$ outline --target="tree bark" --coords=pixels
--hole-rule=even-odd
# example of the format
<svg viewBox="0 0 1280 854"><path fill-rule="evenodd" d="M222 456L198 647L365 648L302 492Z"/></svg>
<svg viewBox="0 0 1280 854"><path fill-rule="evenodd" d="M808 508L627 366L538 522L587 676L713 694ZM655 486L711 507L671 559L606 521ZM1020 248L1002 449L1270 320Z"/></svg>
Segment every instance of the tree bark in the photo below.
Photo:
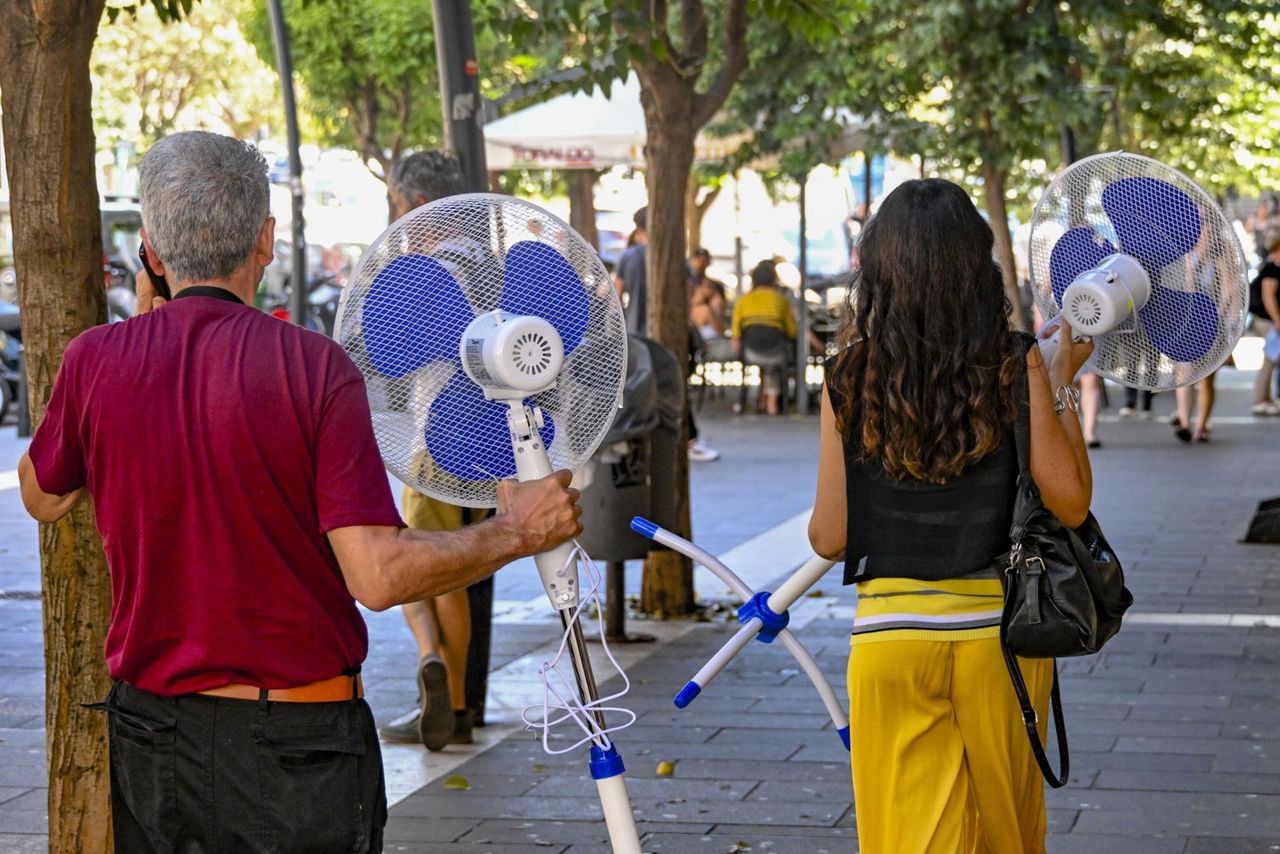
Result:
<svg viewBox="0 0 1280 854"><path fill-rule="evenodd" d="M89 62L104 0L58 0L36 4L14 0L0 0L0 55L0 96L3 108L3 135L11 196L15 258L33 425L41 422L66 345L83 330L106 320L100 219L95 176ZM102 648L110 613L109 579L91 502L87 500L59 523L40 526L40 539L46 679L46 741L49 775L49 851L110 851L112 846L105 715L82 708L80 704L100 700L110 686Z"/></svg>
<svg viewBox="0 0 1280 854"><path fill-rule="evenodd" d="M994 233L997 259L1002 269L1006 295L1012 308L1011 322L1016 329L1027 331L1028 320L1022 298L1022 293L1019 283L1008 220L1008 214L1005 194L1006 190L1007 172L985 161L982 167L985 200L990 224Z"/></svg>
<svg viewBox="0 0 1280 854"><path fill-rule="evenodd" d="M685 277L685 193L692 166L697 128L689 118L690 110L679 106L682 100L692 101L692 88L670 87L661 93L664 104L677 108L660 110L655 98L642 92L647 128L646 156L648 201L647 220L647 321L649 337L668 348L681 366L687 364L689 319ZM639 610L668 617L692 613L696 606L691 562L677 551L651 551L645 563ZM676 484L680 492L677 508L678 535L690 537L691 531L687 454L678 453ZM687 421L682 420L681 450L687 441Z"/></svg>
<svg viewBox="0 0 1280 854"><path fill-rule="evenodd" d="M594 187L599 174L596 170L590 169L568 170L567 175L569 187L570 215L570 225L576 231L593 247L598 247L599 243L596 221L596 209L594 203Z"/></svg>
<svg viewBox="0 0 1280 854"><path fill-rule="evenodd" d="M687 183L685 198L685 216L687 235L687 250L691 252L702 247L701 233L703 221L708 210L721 193L722 186L709 187L707 193L699 199L699 192L701 187L691 175Z"/></svg>

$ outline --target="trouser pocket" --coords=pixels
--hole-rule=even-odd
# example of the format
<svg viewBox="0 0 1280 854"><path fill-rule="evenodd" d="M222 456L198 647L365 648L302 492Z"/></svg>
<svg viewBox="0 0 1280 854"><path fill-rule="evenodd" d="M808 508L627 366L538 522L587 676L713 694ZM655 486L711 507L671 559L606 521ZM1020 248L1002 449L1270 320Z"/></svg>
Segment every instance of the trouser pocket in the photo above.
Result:
<svg viewBox="0 0 1280 854"><path fill-rule="evenodd" d="M334 720L316 721L318 707L302 704L295 710L276 703L270 715L262 718L252 727L260 782L264 835L271 850L322 854L366 851L369 843L370 813L373 807L362 781L366 750L365 739L355 726L355 704L329 704ZM304 716L312 720L297 720Z"/></svg>
<svg viewBox="0 0 1280 854"><path fill-rule="evenodd" d="M139 692L124 692L117 683L104 702L90 706L108 713L109 761L114 829L117 842L125 842L134 850L141 851L147 845L158 852L174 850L179 824L176 796L176 761L175 754L176 718L159 702L153 709L145 696L133 696Z"/></svg>

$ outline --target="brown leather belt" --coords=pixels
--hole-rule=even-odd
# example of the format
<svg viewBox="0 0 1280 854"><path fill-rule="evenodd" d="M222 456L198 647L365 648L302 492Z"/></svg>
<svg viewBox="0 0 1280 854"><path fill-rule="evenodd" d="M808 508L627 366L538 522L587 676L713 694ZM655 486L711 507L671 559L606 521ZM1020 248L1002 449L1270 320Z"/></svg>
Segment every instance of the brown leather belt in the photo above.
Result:
<svg viewBox="0 0 1280 854"><path fill-rule="evenodd" d="M265 700L272 702L312 703L329 702L339 702L363 697L362 678L358 675L341 675L296 687L267 690ZM244 684L230 684L198 692L203 695L243 700L261 700L262 691L260 687Z"/></svg>

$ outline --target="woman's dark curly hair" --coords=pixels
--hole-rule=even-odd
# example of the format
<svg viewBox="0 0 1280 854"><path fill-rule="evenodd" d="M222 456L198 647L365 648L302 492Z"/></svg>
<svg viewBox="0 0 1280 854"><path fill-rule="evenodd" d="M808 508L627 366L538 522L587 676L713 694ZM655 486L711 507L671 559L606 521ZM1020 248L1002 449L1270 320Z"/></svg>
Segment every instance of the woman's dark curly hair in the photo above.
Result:
<svg viewBox="0 0 1280 854"><path fill-rule="evenodd" d="M992 257L993 233L964 190L949 181L932 179L907 181L887 196L859 240L859 267L850 290L844 347L831 379L845 405L836 414L842 434L853 440L863 462L878 461L890 477L942 483L1001 446L1003 427L1014 419L1012 386L1022 354L1011 334L1001 272Z"/></svg>

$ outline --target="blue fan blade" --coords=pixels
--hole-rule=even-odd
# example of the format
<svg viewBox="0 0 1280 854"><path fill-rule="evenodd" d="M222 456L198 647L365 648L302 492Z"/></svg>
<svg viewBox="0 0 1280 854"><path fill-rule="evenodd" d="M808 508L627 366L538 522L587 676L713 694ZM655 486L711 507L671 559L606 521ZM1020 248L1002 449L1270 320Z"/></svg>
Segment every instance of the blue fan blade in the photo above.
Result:
<svg viewBox="0 0 1280 854"><path fill-rule="evenodd" d="M1216 306L1212 299L1201 293L1189 293L1159 286L1154 281L1149 302L1138 312L1148 337L1159 351L1177 362L1194 362L1208 354L1218 339L1220 324Z"/></svg>
<svg viewBox="0 0 1280 854"><path fill-rule="evenodd" d="M362 306L361 317L365 345L372 364L378 372L390 377L402 377L433 361L457 361L459 343L467 326L476 314L461 290L457 281L438 260L422 255L406 255L395 259L378 273Z"/></svg>
<svg viewBox="0 0 1280 854"><path fill-rule="evenodd" d="M1087 227L1078 227L1067 231L1054 245L1051 251L1049 265L1052 290L1056 303L1061 307L1063 294L1069 285L1081 274L1095 267L1107 257L1115 253L1114 247Z"/></svg>
<svg viewBox="0 0 1280 854"><path fill-rule="evenodd" d="M486 481L494 478L509 478L515 476L516 471L507 417L508 406L485 399L481 388L460 371L450 381L432 403L429 409L425 434L427 451L438 466L453 476L466 481ZM555 423L545 415L545 424L540 433L545 447L549 447L555 438Z"/></svg>
<svg viewBox="0 0 1280 854"><path fill-rule="evenodd" d="M516 314L538 316L550 322L561 336L567 354L573 351L583 340L589 321L589 303L585 285L577 272L563 255L548 245L532 241L521 241L512 246L506 257L503 293L499 305L502 310Z"/></svg>
<svg viewBox="0 0 1280 854"><path fill-rule="evenodd" d="M1201 232L1201 217L1197 205L1186 193L1163 181L1146 177L1135 177L1117 180L1106 187L1101 196L1102 207L1113 224L1121 251L1135 257L1152 274L1194 249Z"/></svg>

